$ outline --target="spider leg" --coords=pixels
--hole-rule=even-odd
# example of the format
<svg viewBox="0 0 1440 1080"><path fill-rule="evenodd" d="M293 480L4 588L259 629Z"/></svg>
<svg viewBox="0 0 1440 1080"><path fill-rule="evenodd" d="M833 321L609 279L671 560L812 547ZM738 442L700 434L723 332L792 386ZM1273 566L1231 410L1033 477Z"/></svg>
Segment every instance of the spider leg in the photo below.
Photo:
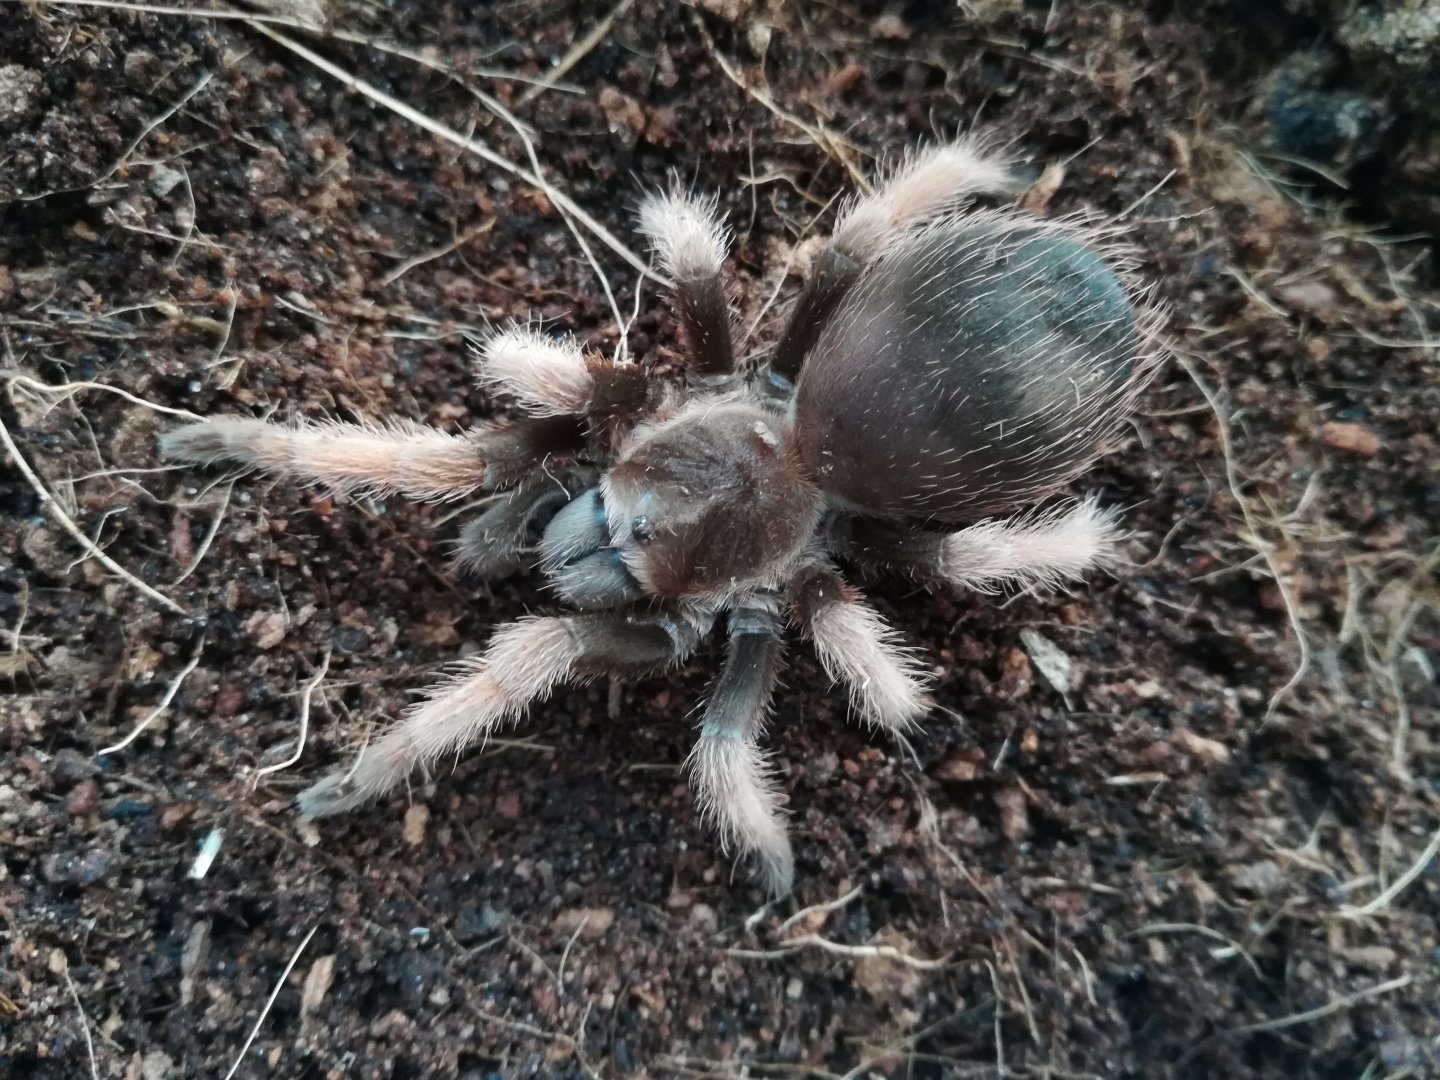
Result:
<svg viewBox="0 0 1440 1080"><path fill-rule="evenodd" d="M587 486L585 480L568 480L563 476L554 482L547 478L529 483L498 497L496 502L462 529L455 546L455 563L458 569L485 579L495 578L517 571L523 564L522 552L532 543L539 522L566 504L575 492Z"/></svg>
<svg viewBox="0 0 1440 1080"><path fill-rule="evenodd" d="M639 674L662 669L688 656L709 626L709 618L628 617L620 615L587 615L583 616L525 618L497 631L483 654L465 663L452 679L431 689L425 699L408 709L404 718L367 747L351 765L324 778L297 796L297 807L305 817L329 816L360 806L396 788L415 768L458 753L494 732L561 682L604 674Z"/></svg>
<svg viewBox="0 0 1440 1080"><path fill-rule="evenodd" d="M770 382L778 388L793 386L806 357L831 315L861 276L867 264L880 255L895 234L956 207L974 194L1005 193L1015 186L1005 161L985 154L976 139L963 139L925 149L909 158L870 194L859 199L841 215L827 247L817 259L798 297L766 371Z"/></svg>
<svg viewBox="0 0 1440 1080"><path fill-rule="evenodd" d="M1022 589L1054 587L1077 578L1092 568L1104 568L1119 561L1118 548L1124 537L1116 515L1091 497L1042 514L1024 514L1007 520L982 522L950 534L905 531L858 521L840 550L864 562L893 567L980 591L993 591L1011 582Z"/></svg>
<svg viewBox="0 0 1440 1080"><path fill-rule="evenodd" d="M913 652L897 644L897 633L832 566L817 566L803 571L791 586L790 609L812 641L828 676L847 685L853 707L867 724L900 737L912 729L932 704L927 692L927 676Z"/></svg>
<svg viewBox="0 0 1440 1080"><path fill-rule="evenodd" d="M580 414L586 412L593 390L593 382L587 358L578 342L571 336L556 338L546 335L535 325L510 325L476 343L477 371L481 384L491 391L512 395L529 411L537 415Z"/></svg>
<svg viewBox="0 0 1440 1080"><path fill-rule="evenodd" d="M663 403L668 389L651 378L647 370L636 364L620 364L594 353L586 353L572 337L556 339L541 332L535 325L511 325L476 343L478 381L488 390L513 396L530 415L545 417L583 417L593 422L600 433L627 424Z"/></svg>
<svg viewBox="0 0 1440 1080"><path fill-rule="evenodd" d="M707 383L723 383L736 372L730 328L730 313L721 274L729 237L720 217L716 199L699 197L677 191L649 196L640 204L640 231L650 239L664 271L674 280L674 299L689 345L688 374Z"/></svg>
<svg viewBox="0 0 1440 1080"><path fill-rule="evenodd" d="M700 736L687 764L702 814L717 827L727 848L732 841L742 853L755 855L764 886L777 898L790 891L794 873L792 849L780 815L777 794L765 755L757 746L779 671L782 648L779 617L767 606L739 608L731 614L727 660L703 716Z"/></svg>
<svg viewBox="0 0 1440 1080"><path fill-rule="evenodd" d="M841 216L832 235L831 246L859 263L867 263L881 254L895 233L954 209L975 194L1004 194L1014 190L1016 182L1005 160L987 155L978 139L968 138L924 148L901 163L872 193L855 201Z"/></svg>
<svg viewBox="0 0 1440 1080"><path fill-rule="evenodd" d="M582 434L572 418L559 418L490 425L456 435L412 423L378 424L309 421L288 425L241 417L215 417L166 433L159 440L161 455L177 461L202 465L228 463L341 493L399 494L426 501L456 498L481 488L502 488L530 474L546 456L573 454L581 446Z"/></svg>

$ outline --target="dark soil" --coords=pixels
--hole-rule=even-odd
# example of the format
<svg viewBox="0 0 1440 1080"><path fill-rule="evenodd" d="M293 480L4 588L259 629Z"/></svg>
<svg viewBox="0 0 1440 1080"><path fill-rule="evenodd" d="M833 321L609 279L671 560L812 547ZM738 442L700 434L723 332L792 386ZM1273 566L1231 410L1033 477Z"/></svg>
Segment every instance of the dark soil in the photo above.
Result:
<svg viewBox="0 0 1440 1080"><path fill-rule="evenodd" d="M548 602L533 576L481 587L447 568L451 509L332 500L304 490L155 469L154 436L179 420L158 411L396 416L458 427L494 412L469 375L464 330L535 311L611 348L618 334L596 278L546 196L365 98L242 22L42 4L0 6L0 325L10 379L0 416L24 459L86 536L185 611L173 612L84 554L8 457L0 482L0 917L0 1072L7 1077L224 1077L264 1013L238 1077L1440 1077L1440 861L1422 863L1439 815L1436 418L1440 404L1433 330L1440 304L1423 245L1390 242L1278 174L1242 121L1264 60L1217 14L1087 3L854 6L637 0L556 88L526 101L527 83L468 71L543 76L602 17L587 4L369 5L336 14L334 28L430 53L444 73L383 49L289 29L334 63L523 164L525 148L467 87L500 97L529 125L552 183L623 237L638 188L673 171L721 194L737 236L732 263L746 326L781 280L792 245L829 227L832 199L879 156L979 120L1064 179L1039 209L1124 215L1170 308L1177 348L1123 446L1080 485L1127 509L1134 568L1051 599L932 595L881 582L871 592L937 664L939 705L910 758L858 728L806 649L797 646L772 730L799 856L795 896L770 909L699 821L680 767L717 657L711 649L671 678L622 687L614 720L605 685L559 692L504 743L377 809L302 828L288 799L494 626ZM664 362L678 349L674 317L647 286L630 345ZM294 750L305 686L330 654L299 763L259 776ZM1043 675L1034 630L1074 663L1068 702ZM591 240L627 315L637 275ZM167 710L126 750L96 757L151 715L192 661ZM200 842L217 830L222 842L208 874L189 876ZM785 927L797 909L847 900Z"/></svg>

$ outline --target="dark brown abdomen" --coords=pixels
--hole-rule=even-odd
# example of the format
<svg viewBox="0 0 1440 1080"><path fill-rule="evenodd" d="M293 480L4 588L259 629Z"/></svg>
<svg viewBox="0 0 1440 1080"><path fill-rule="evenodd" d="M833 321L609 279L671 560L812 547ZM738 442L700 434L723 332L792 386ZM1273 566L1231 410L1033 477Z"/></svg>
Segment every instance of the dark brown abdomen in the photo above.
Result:
<svg viewBox="0 0 1440 1080"><path fill-rule="evenodd" d="M1143 383L1146 366L1135 311L1121 283L1103 260L1069 229L995 214L947 220L903 239L868 270L816 342L799 376L790 435L805 468L826 494L867 513L960 522L1002 512L1035 501L1073 477L1105 446Z"/></svg>

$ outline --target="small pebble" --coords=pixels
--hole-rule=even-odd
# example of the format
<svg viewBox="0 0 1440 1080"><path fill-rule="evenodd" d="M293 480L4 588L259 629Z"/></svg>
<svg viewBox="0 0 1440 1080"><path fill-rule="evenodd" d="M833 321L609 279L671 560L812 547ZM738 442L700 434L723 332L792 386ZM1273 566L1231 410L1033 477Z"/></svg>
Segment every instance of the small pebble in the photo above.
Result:
<svg viewBox="0 0 1440 1080"><path fill-rule="evenodd" d="M59 750L51 761L50 772L55 781L62 785L72 785L96 775L101 770L92 758L81 754L73 749L67 748Z"/></svg>
<svg viewBox="0 0 1440 1080"><path fill-rule="evenodd" d="M280 644L285 639L288 623L284 613L259 611L255 613L245 624L245 629L254 639L256 646L262 650L269 650Z"/></svg>
<svg viewBox="0 0 1440 1080"><path fill-rule="evenodd" d="M86 779L74 787L69 793L66 799L66 811L73 816L81 816L93 812L99 802L99 785L92 779Z"/></svg>
<svg viewBox="0 0 1440 1080"><path fill-rule="evenodd" d="M99 883L109 874L116 861L116 854L95 847L82 853L57 853L47 856L41 863L42 874L51 884L89 886Z"/></svg>
<svg viewBox="0 0 1440 1080"><path fill-rule="evenodd" d="M697 928L706 933L715 933L718 929L718 915L712 907L703 903L697 903L692 908L689 916L691 921Z"/></svg>

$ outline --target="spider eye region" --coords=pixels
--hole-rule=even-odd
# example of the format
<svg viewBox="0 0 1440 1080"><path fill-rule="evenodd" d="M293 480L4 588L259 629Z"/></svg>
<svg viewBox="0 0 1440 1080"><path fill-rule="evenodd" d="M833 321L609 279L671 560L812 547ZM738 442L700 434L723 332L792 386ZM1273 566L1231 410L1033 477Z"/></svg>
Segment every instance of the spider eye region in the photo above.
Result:
<svg viewBox="0 0 1440 1080"><path fill-rule="evenodd" d="M656 535L655 530L648 516L642 514L634 517L631 523L631 535L639 545L647 547L654 542Z"/></svg>

